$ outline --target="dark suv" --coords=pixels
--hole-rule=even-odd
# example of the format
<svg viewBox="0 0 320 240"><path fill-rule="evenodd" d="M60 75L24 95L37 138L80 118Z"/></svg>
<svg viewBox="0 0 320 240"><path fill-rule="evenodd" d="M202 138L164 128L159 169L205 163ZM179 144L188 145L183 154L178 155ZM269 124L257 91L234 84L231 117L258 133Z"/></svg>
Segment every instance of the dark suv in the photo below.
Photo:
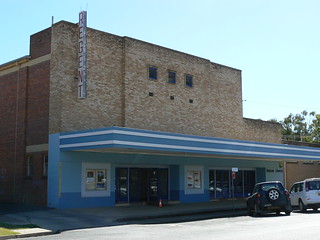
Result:
<svg viewBox="0 0 320 240"><path fill-rule="evenodd" d="M247 204L248 214L251 216L256 216L261 215L264 211L271 212L275 212L279 215L281 211L284 211L286 215L291 215L292 208L290 200L289 193L284 187L281 182L277 181L271 181L267 182L257 183L254 188L252 195L247 199Z"/></svg>

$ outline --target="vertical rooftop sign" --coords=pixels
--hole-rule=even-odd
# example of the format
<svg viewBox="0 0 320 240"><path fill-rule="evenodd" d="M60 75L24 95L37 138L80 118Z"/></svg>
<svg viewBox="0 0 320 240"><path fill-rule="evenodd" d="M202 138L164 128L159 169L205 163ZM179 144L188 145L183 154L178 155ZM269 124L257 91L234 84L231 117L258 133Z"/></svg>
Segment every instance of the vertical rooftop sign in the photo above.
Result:
<svg viewBox="0 0 320 240"><path fill-rule="evenodd" d="M78 81L79 79L78 86L78 98L82 99L86 97L86 92L87 72L87 11L83 11L79 13L79 23L78 48Z"/></svg>

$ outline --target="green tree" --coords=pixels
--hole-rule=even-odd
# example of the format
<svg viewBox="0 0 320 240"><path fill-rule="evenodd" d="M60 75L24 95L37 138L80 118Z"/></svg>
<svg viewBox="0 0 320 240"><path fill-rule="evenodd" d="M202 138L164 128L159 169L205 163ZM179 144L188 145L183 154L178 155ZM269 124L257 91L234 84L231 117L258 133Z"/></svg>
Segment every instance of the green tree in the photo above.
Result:
<svg viewBox="0 0 320 240"><path fill-rule="evenodd" d="M320 114L315 114L315 119L313 119L311 126L311 127L313 130L311 134L312 143L313 142L319 143L320 141Z"/></svg>
<svg viewBox="0 0 320 240"><path fill-rule="evenodd" d="M289 140L309 142L320 142L320 115L315 113L314 111L308 112L305 110L299 114L293 115L291 112L288 117L284 118L284 120L279 122L281 125L281 132L284 138Z"/></svg>

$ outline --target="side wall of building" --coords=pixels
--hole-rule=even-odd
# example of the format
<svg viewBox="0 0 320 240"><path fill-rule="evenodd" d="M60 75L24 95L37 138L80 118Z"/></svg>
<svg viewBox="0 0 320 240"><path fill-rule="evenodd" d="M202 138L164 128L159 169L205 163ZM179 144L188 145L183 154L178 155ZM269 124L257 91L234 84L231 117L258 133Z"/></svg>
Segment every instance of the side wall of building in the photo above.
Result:
<svg viewBox="0 0 320 240"><path fill-rule="evenodd" d="M0 182L1 187L0 196L0 202L18 202L38 204L46 204L46 188L47 180L43 170L43 162L47 154L48 134L49 76L51 30L47 29L30 36L30 56L18 59L2 66L0 73L0 86L3 91L0 97L0 110L1 114L0 135L0 158L1 166L0 171L1 173Z"/></svg>
<svg viewBox="0 0 320 240"><path fill-rule="evenodd" d="M107 34L96 30L89 30L87 44L88 59L87 74L87 97L84 99L78 99L77 94L78 89L77 68L78 51L77 44L77 40L78 30L77 25L65 22L59 22L53 26L53 33L52 42L51 67L50 110L50 133L54 133L77 130L89 129L115 125L122 126L122 84L121 80L122 72L122 39L116 36Z"/></svg>
<svg viewBox="0 0 320 240"><path fill-rule="evenodd" d="M319 178L320 176L320 164L319 162L311 161L288 161L286 164L286 186L290 191L290 189L295 182L301 181L308 178Z"/></svg>

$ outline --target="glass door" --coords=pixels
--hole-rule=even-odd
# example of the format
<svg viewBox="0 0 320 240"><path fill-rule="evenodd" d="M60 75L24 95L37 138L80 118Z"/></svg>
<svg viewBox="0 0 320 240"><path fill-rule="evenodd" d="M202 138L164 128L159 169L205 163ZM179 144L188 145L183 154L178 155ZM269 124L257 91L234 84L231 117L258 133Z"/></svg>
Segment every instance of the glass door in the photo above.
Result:
<svg viewBox="0 0 320 240"><path fill-rule="evenodd" d="M150 170L149 168L149 201L152 202L159 201L160 199L163 200L167 200L168 198L168 169L151 168Z"/></svg>
<svg viewBox="0 0 320 240"><path fill-rule="evenodd" d="M158 198L164 200L168 200L168 169L158 169Z"/></svg>
<svg viewBox="0 0 320 240"><path fill-rule="evenodd" d="M216 170L216 197L219 198L228 198L230 197L230 193L229 172L231 171L225 170Z"/></svg>
<svg viewBox="0 0 320 240"><path fill-rule="evenodd" d="M129 195L128 188L128 168L116 168L116 202L128 202L128 193Z"/></svg>
<svg viewBox="0 0 320 240"><path fill-rule="evenodd" d="M149 200L150 202L154 202L158 200L158 192L159 188L158 187L159 183L158 178L158 169L152 168L150 169L149 170Z"/></svg>

